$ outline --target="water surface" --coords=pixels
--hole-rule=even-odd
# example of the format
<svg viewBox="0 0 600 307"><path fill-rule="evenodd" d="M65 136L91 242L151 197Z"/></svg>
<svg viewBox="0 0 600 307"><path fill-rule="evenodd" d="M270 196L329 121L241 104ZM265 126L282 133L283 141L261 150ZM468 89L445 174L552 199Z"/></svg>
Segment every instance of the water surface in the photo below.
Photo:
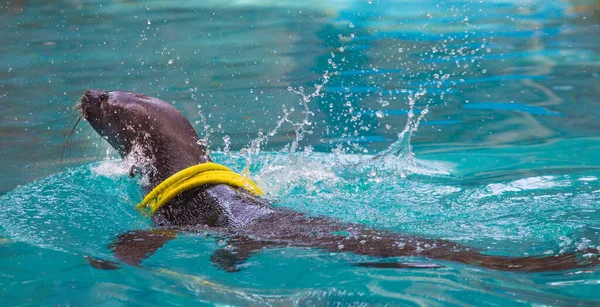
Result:
<svg viewBox="0 0 600 307"><path fill-rule="evenodd" d="M126 177L127 168L85 122L79 123L61 160L72 106L88 88L118 89L141 92L173 103L186 115L219 161L240 171L249 164L253 176L277 205L398 232L457 241L495 255L547 255L600 246L599 113L596 103L600 94L600 15L596 1L363 1L268 2L174 1L120 2L98 1L12 2L0 5L0 121L1 201L0 220L2 272L0 292L6 304L160 304L307 305L595 305L600 299L598 269L532 274L499 272L453 263L441 263L417 257L409 260L442 264L445 268L434 270L382 270L351 267L347 263L365 260L359 256L300 249L268 249L251 258L242 272L228 275L210 266L209 256L221 243L201 235L184 235L165 246L139 268L125 267L115 272L92 269L82 255L113 259L106 247L117 234L130 229L150 228L150 222L132 209L142 196L137 182Z"/></svg>

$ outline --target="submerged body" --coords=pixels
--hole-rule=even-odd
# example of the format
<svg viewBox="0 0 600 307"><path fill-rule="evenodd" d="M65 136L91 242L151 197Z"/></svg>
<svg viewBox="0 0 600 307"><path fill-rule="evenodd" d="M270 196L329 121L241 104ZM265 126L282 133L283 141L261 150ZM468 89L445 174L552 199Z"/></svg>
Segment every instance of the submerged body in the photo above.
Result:
<svg viewBox="0 0 600 307"><path fill-rule="evenodd" d="M592 266L600 263L596 250L586 250L587 258L574 253L545 257L524 257L518 258L484 255L470 248L451 241L429 239L377 230L358 224L344 223L323 217L311 217L297 211L271 207L267 201L244 190L221 184L193 188L183 192L158 209L152 217L156 229L130 232L120 235L111 247L118 259L129 264L138 265L176 235L177 231L190 231L207 230L215 236L226 238L230 245L216 251L211 258L216 267L229 271L236 271L240 263L263 248L278 246L291 246L323 249L338 252L347 252L381 258L408 256L419 256L435 259L460 262L494 269L517 271L549 271ZM198 141L198 136L189 122L175 107L158 99L139 94L119 91L92 90L87 92L81 100L82 115L123 157L131 156L141 164L141 169L149 179L148 191L170 176L188 167L210 161L205 149ZM362 266L388 268L423 267L404 263L384 263L372 262L358 264Z"/></svg>

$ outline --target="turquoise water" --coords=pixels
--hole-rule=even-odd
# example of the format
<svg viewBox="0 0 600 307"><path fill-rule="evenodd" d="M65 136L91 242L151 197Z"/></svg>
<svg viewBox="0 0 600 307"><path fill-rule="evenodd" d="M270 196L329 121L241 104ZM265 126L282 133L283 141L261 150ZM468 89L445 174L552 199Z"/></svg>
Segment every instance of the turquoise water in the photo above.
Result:
<svg viewBox="0 0 600 307"><path fill-rule="evenodd" d="M494 255L547 255L600 246L600 151L598 98L600 94L600 10L596 1L363 1L254 2L250 1L177 1L161 2L57 1L50 3L13 2L0 4L0 135L0 203L0 301L5 305L41 304L110 305L124 304L291 305L596 305L600 303L600 272L598 268L542 273L511 273L414 257L410 260L444 265L438 270L356 268L348 263L369 260L357 255L291 248L267 249L251 258L240 273L227 274L212 267L208 258L223 243L199 234L186 234L167 244L139 268L124 266L115 272L92 269L83 255L115 260L106 246L122 231L151 228L151 223L132 208L142 197L137 181L127 178L128 168L85 122L79 124L61 160L71 108L87 88L121 89L141 92L173 103L184 113L210 147L216 160L240 171L249 165L253 177L277 206L404 233L456 241Z"/></svg>

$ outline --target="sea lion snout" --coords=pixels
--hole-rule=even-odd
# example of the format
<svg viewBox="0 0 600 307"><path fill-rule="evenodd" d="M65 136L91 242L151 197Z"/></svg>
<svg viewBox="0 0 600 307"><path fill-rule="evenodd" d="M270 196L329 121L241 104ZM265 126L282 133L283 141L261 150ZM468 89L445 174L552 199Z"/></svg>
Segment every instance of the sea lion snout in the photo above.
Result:
<svg viewBox="0 0 600 307"><path fill-rule="evenodd" d="M95 105L99 105L103 100L107 99L107 92L102 90L88 90L83 96L81 101L83 105L88 104Z"/></svg>

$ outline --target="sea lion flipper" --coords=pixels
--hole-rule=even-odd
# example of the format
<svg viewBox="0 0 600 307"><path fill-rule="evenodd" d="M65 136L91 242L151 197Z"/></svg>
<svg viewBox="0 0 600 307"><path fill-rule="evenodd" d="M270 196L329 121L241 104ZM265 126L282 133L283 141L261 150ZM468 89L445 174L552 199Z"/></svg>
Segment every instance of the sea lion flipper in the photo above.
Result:
<svg viewBox="0 0 600 307"><path fill-rule="evenodd" d="M119 269L119 265L117 263L110 261L102 259L87 255L84 256L84 257L92 267L102 270L115 270Z"/></svg>
<svg viewBox="0 0 600 307"><path fill-rule="evenodd" d="M579 254L574 252L541 257L532 256L526 257L510 257L486 255L484 254L474 255L470 258L465 263L477 265L488 268L500 270L511 271L542 272L567 270L592 267L600 265L600 258L597 249L588 249Z"/></svg>
<svg viewBox="0 0 600 307"><path fill-rule="evenodd" d="M119 235L113 243L108 246L109 249L113 250L115 257L121 261L130 265L139 266L143 260L149 257L167 242L175 238L176 236L176 231L170 230L138 230L124 233Z"/></svg>
<svg viewBox="0 0 600 307"><path fill-rule="evenodd" d="M215 251L211 256L211 263L216 267L227 272L237 272L241 271L240 265L244 263L250 256L265 247L269 247L269 243L254 240L244 236L237 236L235 237L230 237L229 240L228 245Z"/></svg>
<svg viewBox="0 0 600 307"><path fill-rule="evenodd" d="M237 272L242 269L238 266L245 262L250 256L254 251L247 250L242 248L232 247L230 244L230 246L216 250L210 257L212 264L219 269L223 270L227 272Z"/></svg>

